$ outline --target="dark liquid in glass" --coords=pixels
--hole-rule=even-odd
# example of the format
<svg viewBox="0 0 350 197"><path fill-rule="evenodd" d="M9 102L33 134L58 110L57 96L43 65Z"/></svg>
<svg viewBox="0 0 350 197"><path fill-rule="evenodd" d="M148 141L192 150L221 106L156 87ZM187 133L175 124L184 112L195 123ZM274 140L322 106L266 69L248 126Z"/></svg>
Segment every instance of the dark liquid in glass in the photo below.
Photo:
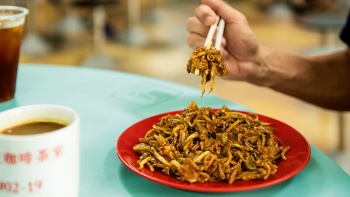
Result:
<svg viewBox="0 0 350 197"><path fill-rule="evenodd" d="M19 58L21 41L22 39L23 25L18 26L10 28L0 28L0 102L9 100L14 97L16 86L17 71L18 67Z"/></svg>

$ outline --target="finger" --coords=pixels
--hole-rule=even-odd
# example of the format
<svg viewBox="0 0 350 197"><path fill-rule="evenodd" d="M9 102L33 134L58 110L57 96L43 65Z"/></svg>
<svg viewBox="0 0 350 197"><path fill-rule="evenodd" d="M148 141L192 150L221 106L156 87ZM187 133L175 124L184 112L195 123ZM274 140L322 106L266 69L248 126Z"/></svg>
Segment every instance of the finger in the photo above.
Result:
<svg viewBox="0 0 350 197"><path fill-rule="evenodd" d="M203 46L206 38L201 35L195 33L192 33L188 34L187 38L187 42L189 46L193 49L199 48L199 47Z"/></svg>
<svg viewBox="0 0 350 197"><path fill-rule="evenodd" d="M197 34L197 33L192 32L188 34L187 38L187 42L188 44L191 48L195 49L204 45L204 44L206 37L201 34ZM225 48L227 43L226 39L223 37L221 41L221 48ZM213 40L213 42L216 42L216 40Z"/></svg>
<svg viewBox="0 0 350 197"><path fill-rule="evenodd" d="M190 33L194 33L205 36L206 35L208 34L209 28L209 27L204 25L197 17L191 17L187 19L186 24L186 28Z"/></svg>
<svg viewBox="0 0 350 197"><path fill-rule="evenodd" d="M225 20L226 23L233 23L246 22L246 17L240 12L229 5L225 2L221 0L202 0L203 3L209 7L211 7L208 9L210 9Z"/></svg>
<svg viewBox="0 0 350 197"><path fill-rule="evenodd" d="M203 24L207 26L211 26L211 25L215 24L216 20L217 20L217 16L215 12L207 5L203 4L202 4L195 9L195 13L198 18Z"/></svg>

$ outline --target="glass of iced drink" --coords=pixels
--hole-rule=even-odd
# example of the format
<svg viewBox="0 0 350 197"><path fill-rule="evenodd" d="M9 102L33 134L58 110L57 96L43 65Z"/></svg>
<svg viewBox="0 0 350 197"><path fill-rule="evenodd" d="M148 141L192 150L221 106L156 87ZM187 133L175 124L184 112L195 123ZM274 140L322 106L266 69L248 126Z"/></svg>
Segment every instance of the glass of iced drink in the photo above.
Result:
<svg viewBox="0 0 350 197"><path fill-rule="evenodd" d="M20 52L21 41L22 39L23 27L25 22L25 18L29 11L25 8L14 6L4 6L0 5L0 103L9 100L13 98L15 94L17 74Z"/></svg>

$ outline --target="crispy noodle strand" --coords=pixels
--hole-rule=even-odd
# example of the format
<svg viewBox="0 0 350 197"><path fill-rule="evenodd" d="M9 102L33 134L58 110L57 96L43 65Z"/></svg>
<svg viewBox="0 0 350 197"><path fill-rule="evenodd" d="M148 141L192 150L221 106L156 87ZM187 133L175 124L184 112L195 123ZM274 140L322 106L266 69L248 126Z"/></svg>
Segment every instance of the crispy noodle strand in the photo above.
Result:
<svg viewBox="0 0 350 197"><path fill-rule="evenodd" d="M155 170L159 170L168 175L177 177L179 180L189 182L226 181L230 184L237 180L268 179L269 176L276 173L278 160L287 160L286 154L290 147L288 146L284 147L279 145L273 134L273 128L266 123L259 121L258 115L234 112L223 106L220 110L215 111L208 107L198 108L194 101L180 114L163 116L144 137L139 139L140 143L136 144L133 149L140 154L138 162L139 170L147 166L151 171Z"/></svg>

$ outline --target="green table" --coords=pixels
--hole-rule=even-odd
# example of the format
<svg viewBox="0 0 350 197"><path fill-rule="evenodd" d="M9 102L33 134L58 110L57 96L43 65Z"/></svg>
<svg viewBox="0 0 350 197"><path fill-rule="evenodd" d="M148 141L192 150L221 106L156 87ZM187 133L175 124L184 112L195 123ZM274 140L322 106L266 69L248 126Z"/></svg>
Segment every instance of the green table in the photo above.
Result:
<svg viewBox="0 0 350 197"><path fill-rule="evenodd" d="M311 145L312 154L309 163L302 171L292 178L279 184L266 188L250 191L234 193L199 193L180 190L157 184L140 177L129 170L122 164L116 155L115 144L120 134L131 125L147 117L161 113L186 108L193 99L200 106L210 106L214 108L218 108L225 104L231 109L242 110L250 110L245 107L220 98L213 95L209 95L202 99L200 90L169 82L137 75L121 72L89 68L63 66L23 64L19 68L17 92L14 100L0 104L0 111L17 106L43 103L64 105L74 109L81 115L81 140L80 197L140 196L145 197L170 196L179 197L230 196L234 197L253 196L281 196L285 197L320 196L350 196L350 176L335 163L318 149Z"/></svg>

